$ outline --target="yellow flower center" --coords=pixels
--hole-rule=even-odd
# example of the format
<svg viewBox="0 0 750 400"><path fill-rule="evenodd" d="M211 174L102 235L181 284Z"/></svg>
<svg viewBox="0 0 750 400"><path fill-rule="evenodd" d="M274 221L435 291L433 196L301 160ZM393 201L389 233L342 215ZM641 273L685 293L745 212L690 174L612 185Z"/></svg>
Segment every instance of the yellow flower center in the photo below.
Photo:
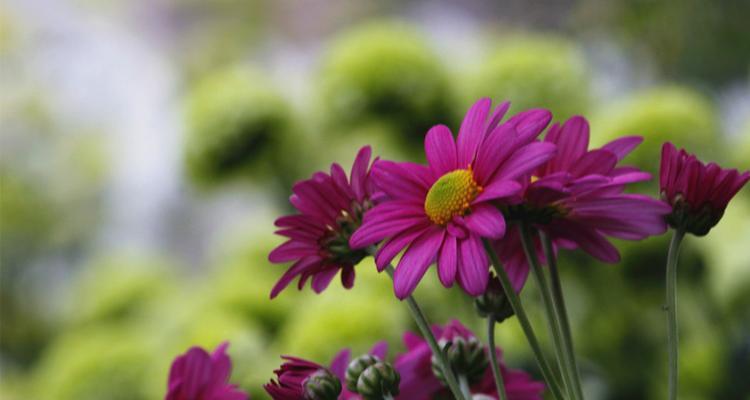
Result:
<svg viewBox="0 0 750 400"><path fill-rule="evenodd" d="M471 203L482 189L474 180L471 168L466 169L460 169L447 173L438 179L428 191L424 205L425 212L432 222L439 225L445 225L455 216L464 214L469 208Z"/></svg>

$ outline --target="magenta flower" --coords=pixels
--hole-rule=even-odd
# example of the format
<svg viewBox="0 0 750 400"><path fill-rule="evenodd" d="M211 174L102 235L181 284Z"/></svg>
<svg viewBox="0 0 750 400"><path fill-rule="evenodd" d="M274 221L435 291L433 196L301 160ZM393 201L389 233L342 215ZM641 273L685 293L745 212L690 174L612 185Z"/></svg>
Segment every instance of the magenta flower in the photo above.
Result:
<svg viewBox="0 0 750 400"><path fill-rule="evenodd" d="M551 115L547 110L533 110L521 113L499 124L510 104L502 103L490 116L491 104L490 99L481 99L466 113L456 141L445 125L434 126L426 135L425 146L428 166L405 162L378 161L373 168L373 176L378 187L388 195L388 199L366 213L362 225L351 237L350 244L352 248L362 248L384 241L375 257L378 268L383 270L401 250L406 249L396 269L394 279L395 294L400 300L410 295L431 264L437 260L438 275L443 285L450 288L456 280L468 294L478 295L484 292L489 277L489 263L482 244L482 238L499 239L505 234L505 220L496 205L505 199L518 193L522 186L515 180L529 173L552 156L556 147L552 144L535 142L535 137L548 125Z"/></svg>
<svg viewBox="0 0 750 400"><path fill-rule="evenodd" d="M644 195L623 193L627 184L650 179L650 175L634 167L618 166L619 162L643 140L639 137L624 137L609 143L598 149L588 150L589 136L589 124L583 117L577 116L571 118L561 126L557 124L551 126L545 137L545 142L555 144L558 152L530 176L521 177L523 188L515 204L505 209L505 216L511 221L525 220L534 228L542 231L552 239L555 252L560 247L568 249L579 248L601 261L609 263L619 262L620 257L618 250L609 242L608 237L630 240L638 240L667 231L664 217L670 210L661 202ZM513 230L501 240L496 242L496 250L517 290L523 286L529 270L520 242L519 230ZM545 262L538 238L534 238L536 249L541 261Z"/></svg>
<svg viewBox="0 0 750 400"><path fill-rule="evenodd" d="M197 347L192 347L184 354L177 357L172 364L169 375L168 384L168 391L165 397L166 400L245 400L249 397L233 385L228 383L231 371L231 361L226 352L229 342L223 342L210 356L204 349Z"/></svg>
<svg viewBox="0 0 750 400"><path fill-rule="evenodd" d="M440 394L449 395L447 388L434 376L431 365L432 353L426 341L414 333L408 332L404 336L404 341L407 351L397 356L394 365L401 376L400 393L396 400L429 400ZM507 395L510 400L541 400L545 387L543 383L534 381L525 371L510 369L501 362L500 368L503 376ZM438 340L452 340L456 337L461 337L465 339L475 338L475 335L458 321L453 320L444 327L433 325L433 332ZM496 398L497 394L491 370L488 365L482 379L471 387L472 394L482 394ZM498 360L501 360L501 349L497 348Z"/></svg>
<svg viewBox="0 0 750 400"><path fill-rule="evenodd" d="M281 356L286 362L282 364L280 368L274 371L277 376L277 380L272 380L263 387L273 400L297 400L311 398L337 398L342 388L341 381L326 368L314 362L290 356Z"/></svg>
<svg viewBox="0 0 750 400"><path fill-rule="evenodd" d="M298 210L297 214L279 217L274 224L280 228L276 233L289 238L286 242L274 249L269 255L269 260L273 263L295 262L292 266L286 271L271 291L271 298L276 297L295 277L299 276L298 289L302 288L308 279L312 277L312 288L317 294L326 289L339 270L341 270L341 281L344 287L349 288L353 286L355 275L354 267L368 254L362 250L352 250L349 246L350 235L359 226L364 212L371 207L377 196L376 192L370 178L369 168L371 155L371 148L367 146L359 150L353 165L349 179L340 164L333 163L329 174L317 172L310 179L301 181L294 185L290 202Z"/></svg>
<svg viewBox="0 0 750 400"><path fill-rule="evenodd" d="M698 236L702 236L708 233L720 220L729 202L736 194L750 179L750 170L741 174L735 169L723 169L715 163L704 164L693 155L688 153L683 149L678 151L672 143L667 142L663 144L660 172L660 184L661 198L672 207L672 212L667 218L670 225L676 229L683 229Z"/></svg>

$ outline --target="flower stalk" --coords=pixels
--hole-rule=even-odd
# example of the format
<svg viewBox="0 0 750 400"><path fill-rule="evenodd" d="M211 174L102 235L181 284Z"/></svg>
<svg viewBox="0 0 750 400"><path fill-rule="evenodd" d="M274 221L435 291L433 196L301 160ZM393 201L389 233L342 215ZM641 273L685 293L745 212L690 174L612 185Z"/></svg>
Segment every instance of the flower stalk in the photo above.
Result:
<svg viewBox="0 0 750 400"><path fill-rule="evenodd" d="M678 382L678 366L679 352L678 348L679 344L677 316L676 313L676 271L680 245L685 234L684 229L679 228L674 231L669 248L668 253L666 269L666 304L665 309L667 316L667 324L668 334L667 339L669 359L668 392L668 400L677 400Z"/></svg>
<svg viewBox="0 0 750 400"><path fill-rule="evenodd" d="M490 361L490 365L492 370L493 376L497 390L499 400L508 400L502 375L498 362L495 344L495 328L496 322L493 316L491 315L486 318L487 323L488 341L488 350Z"/></svg>
<svg viewBox="0 0 750 400"><path fill-rule="evenodd" d="M570 361L569 369L572 374L573 381L576 394L582 400L583 396L579 369L576 361L569 320L562 290L561 281L551 240L549 236L540 231L539 234L545 256L548 263L552 285L551 284L553 302L558 316L561 329L564 346L563 350L567 353L569 363Z"/></svg>
<svg viewBox="0 0 750 400"><path fill-rule="evenodd" d="M543 377L552 394L555 399L561 400L565 398L562 394L559 384L554 374L550 365L542 352L541 347L519 297L512 285L507 273L501 264L495 251L491 244L487 239L483 239L483 244L506 294L515 314L516 315L533 352Z"/></svg>
<svg viewBox="0 0 750 400"><path fill-rule="evenodd" d="M457 380L448 362L444 352L440 348L434 336L427 320L413 296L409 295L405 299L408 308L414 320L423 336L427 342L433 354L437 359L441 366L445 380L450 390L457 400L468 400L464 396ZM390 277L393 278L395 270L392 265L386 265L386 270Z"/></svg>
<svg viewBox="0 0 750 400"><path fill-rule="evenodd" d="M537 257L533 242L531 230L527 222L521 221L519 227L521 234L521 240L523 249L536 281L540 289L554 346L556 355L561 372L563 383L568 394L573 399L578 399L570 368L570 363L569 358L564 348L564 344L561 331L560 319L556 308L553 303L550 289L545 274Z"/></svg>

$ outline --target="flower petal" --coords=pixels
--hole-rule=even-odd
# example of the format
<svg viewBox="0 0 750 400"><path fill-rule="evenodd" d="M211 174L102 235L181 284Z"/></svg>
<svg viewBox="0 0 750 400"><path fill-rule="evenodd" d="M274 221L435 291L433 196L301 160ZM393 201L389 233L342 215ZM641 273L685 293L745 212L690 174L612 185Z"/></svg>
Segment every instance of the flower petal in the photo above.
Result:
<svg viewBox="0 0 750 400"><path fill-rule="evenodd" d="M486 203L473 206L471 213L465 219L467 225L472 232L484 238L498 239L502 237L505 233L506 224L502 213L495 207Z"/></svg>
<svg viewBox="0 0 750 400"><path fill-rule="evenodd" d="M479 100L469 109L464 118L459 131L457 142L458 167L466 168L473 162L476 152L486 133L484 128L491 106L491 100L488 98L483 98Z"/></svg>
<svg viewBox="0 0 750 400"><path fill-rule="evenodd" d="M438 125L431 128L428 132L425 139L425 151L428 162L435 176L441 176L456 169L458 164L456 150L456 145L451 131L444 125Z"/></svg>
<svg viewBox="0 0 750 400"><path fill-rule="evenodd" d="M495 180L488 186L483 188L482 192L477 196L473 202L473 204L512 196L519 193L522 187L518 182L511 180Z"/></svg>
<svg viewBox="0 0 750 400"><path fill-rule="evenodd" d="M617 157L618 161L623 159L639 145L643 142L644 138L641 136L626 136L614 140L608 143L601 147L601 149L609 151L613 153Z"/></svg>
<svg viewBox="0 0 750 400"><path fill-rule="evenodd" d="M394 289L396 297L400 299L404 299L411 294L425 273L430 264L434 261L436 257L444 236L444 230L440 228L435 227L426 232L415 241L406 251L402 257L394 274Z"/></svg>
<svg viewBox="0 0 750 400"><path fill-rule="evenodd" d="M456 238L451 235L446 235L442 245L438 259L438 273L441 283L447 288L452 287L456 276L458 259Z"/></svg>
<svg viewBox="0 0 750 400"><path fill-rule="evenodd" d="M368 172L368 168L371 156L371 150L370 146L364 146L359 151L352 166L351 175L351 186L356 196L357 200L361 202L367 194L365 183Z"/></svg>
<svg viewBox="0 0 750 400"><path fill-rule="evenodd" d="M536 142L523 147L516 151L498 170L493 179L498 180L510 180L515 179L533 171L540 165L548 160L554 155L556 148L554 144L543 142Z"/></svg>
<svg viewBox="0 0 750 400"><path fill-rule="evenodd" d="M467 239L459 241L460 263L458 267L458 281L461 287L471 296L477 296L482 294L486 289L489 279L489 263L481 242L479 235L472 234Z"/></svg>

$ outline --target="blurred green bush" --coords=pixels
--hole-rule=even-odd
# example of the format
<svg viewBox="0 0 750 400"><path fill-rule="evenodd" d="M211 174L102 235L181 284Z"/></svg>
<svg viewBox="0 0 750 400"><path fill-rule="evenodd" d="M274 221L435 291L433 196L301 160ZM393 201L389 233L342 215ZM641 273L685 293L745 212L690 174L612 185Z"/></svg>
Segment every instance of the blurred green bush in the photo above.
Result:
<svg viewBox="0 0 750 400"><path fill-rule="evenodd" d="M472 70L466 78L465 91L466 103L470 103L481 97L487 96L499 101L510 100L512 105L512 113L531 108L546 108L551 110L556 120L563 120L573 115L587 113L590 101L590 90L589 73L582 50L574 43L562 37L535 35L514 35L498 39L497 43L485 59L480 62L476 71Z"/></svg>
<svg viewBox="0 0 750 400"><path fill-rule="evenodd" d="M335 127L335 131L345 134L347 129L376 122L389 124L400 143L421 149L424 135L433 124L453 121L452 107L454 103L446 72L437 56L418 30L406 23L390 21L381 21L363 24L342 33L331 43L318 74L320 103L320 109L325 127Z"/></svg>
<svg viewBox="0 0 750 400"><path fill-rule="evenodd" d="M279 160L283 159L291 128L291 111L288 104L262 73L248 68L238 67L214 72L199 81L191 91L187 100L186 111L187 134L185 146L185 160L189 176L201 186L211 186L239 176L251 175L256 178L271 177L275 174L284 172Z"/></svg>
<svg viewBox="0 0 750 400"><path fill-rule="evenodd" d="M624 99L603 106L596 110L591 122L592 130L592 142L599 145L624 135L641 135L646 139L637 149L627 157L626 161L654 174L658 172L662 144L667 141L671 141L679 148L686 148L689 152L697 154L702 160L716 160L724 148L718 118L715 107L710 99L693 89L679 86L664 86L639 91Z"/></svg>

